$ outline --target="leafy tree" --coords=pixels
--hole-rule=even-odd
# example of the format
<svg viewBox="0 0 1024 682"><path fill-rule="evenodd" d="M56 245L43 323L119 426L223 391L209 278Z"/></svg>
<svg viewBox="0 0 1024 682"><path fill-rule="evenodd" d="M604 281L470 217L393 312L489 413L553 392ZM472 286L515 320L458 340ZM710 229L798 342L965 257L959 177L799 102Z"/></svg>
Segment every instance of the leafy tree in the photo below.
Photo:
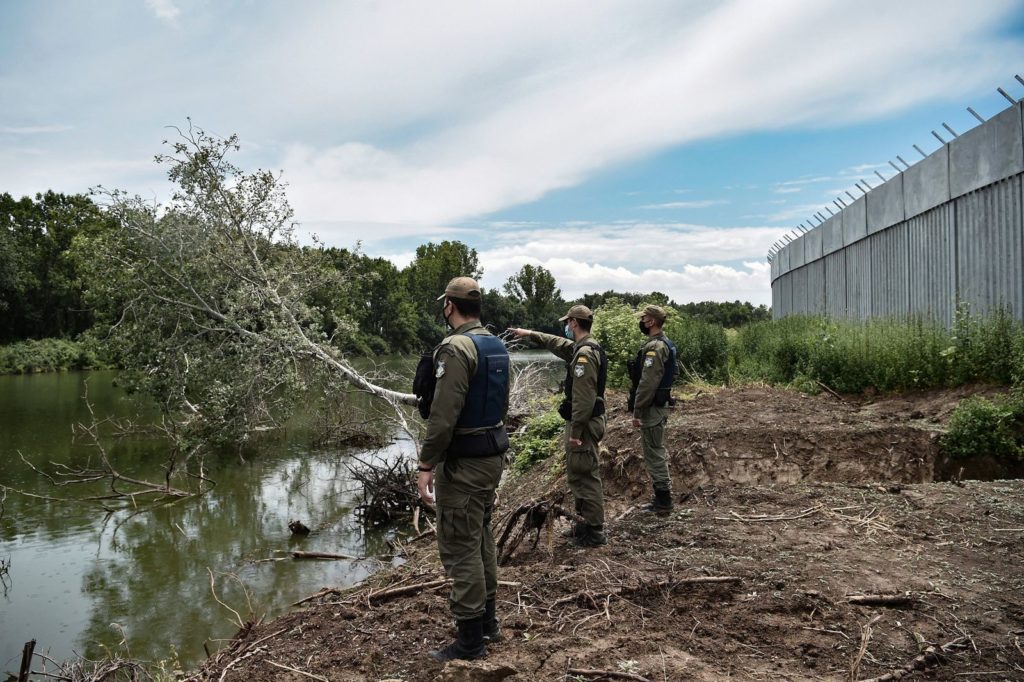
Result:
<svg viewBox="0 0 1024 682"><path fill-rule="evenodd" d="M322 249L302 249L296 244L291 212L278 177L265 170L246 175L226 159L238 147L236 138L218 139L190 127L159 161L168 167L168 176L178 187L168 207L156 206L118 192L108 193L108 213L116 222L116 229L82 242L82 262L92 265L86 274L92 293L104 299L121 301L121 315L96 329L118 353L130 386L154 396L164 411L180 455L193 455L210 443L243 444L254 432L281 424L312 384L328 394L341 393L346 382L395 402L414 403L412 396L382 389L355 371L328 342L324 311L310 304L322 290L342 290L353 282L347 271L339 270ZM335 337L349 333L353 322L338 319Z"/></svg>
<svg viewBox="0 0 1024 682"><path fill-rule="evenodd" d="M543 267L526 264L514 275L509 278L504 285L504 290L507 296L521 305L525 313L524 326L535 329L557 332L557 319L564 313L561 309L564 305L561 293L551 272Z"/></svg>
<svg viewBox="0 0 1024 682"><path fill-rule="evenodd" d="M16 200L9 194L0 194L0 308L4 313L5 323L0 332L0 342L33 338L76 336L92 324L92 316L86 308L76 262L69 254L75 237L101 232L109 227L108 220L88 197L80 195L69 196L48 191L35 197Z"/></svg>
<svg viewBox="0 0 1024 682"><path fill-rule="evenodd" d="M484 274L479 265L477 252L460 241L446 241L439 244L429 243L419 246L416 251L416 256L403 272L410 300L416 308L417 320L417 338L422 346L431 347L440 341L446 331L440 319L440 306L436 299L453 277L466 276L478 279Z"/></svg>

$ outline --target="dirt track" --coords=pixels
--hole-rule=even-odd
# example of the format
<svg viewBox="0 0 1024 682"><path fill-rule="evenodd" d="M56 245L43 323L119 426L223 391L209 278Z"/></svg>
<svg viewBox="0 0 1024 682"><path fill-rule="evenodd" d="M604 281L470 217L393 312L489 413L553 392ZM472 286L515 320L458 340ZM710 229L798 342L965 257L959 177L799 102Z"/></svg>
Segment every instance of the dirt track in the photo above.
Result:
<svg viewBox="0 0 1024 682"><path fill-rule="evenodd" d="M611 679L567 674L571 669L605 670L651 680L832 680L865 679L896 672L919 660L911 679L983 680L1024 679L1024 480L935 482L936 473L956 469L939 461L935 435L964 391L855 402L750 386L696 397L673 412L668 438L678 502L673 515L657 518L635 508L648 495L636 434L621 413L611 414L605 469L610 545L594 550L573 550L559 536L564 520L531 532L500 571L499 610L506 640L491 647L486 662L440 667L423 654L451 640L452 630L443 586L378 601L372 592L444 578L430 536L408 546L408 563L352 591L327 595L303 609L254 628L203 671L213 679L246 680L311 680L270 661L332 680L516 680ZM502 531L513 509L565 487L555 460L504 487L495 530ZM904 603L884 606L851 604L848 595L903 596ZM734 577L739 581L716 583L686 582L706 577ZM929 654L927 649L953 642L944 653Z"/></svg>

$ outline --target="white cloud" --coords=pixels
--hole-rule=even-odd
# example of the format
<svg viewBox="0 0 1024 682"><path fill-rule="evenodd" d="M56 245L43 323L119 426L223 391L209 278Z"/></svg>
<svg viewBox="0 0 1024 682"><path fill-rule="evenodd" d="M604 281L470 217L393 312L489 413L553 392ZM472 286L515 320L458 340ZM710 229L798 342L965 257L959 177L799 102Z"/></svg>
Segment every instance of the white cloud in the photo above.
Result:
<svg viewBox="0 0 1024 682"><path fill-rule="evenodd" d="M45 125L41 126L7 127L0 127L0 134L15 135L34 135L60 133L73 130L73 126L65 125Z"/></svg>
<svg viewBox="0 0 1024 682"><path fill-rule="evenodd" d="M146 5L156 16L160 20L170 25L176 25L181 10L176 6L174 0L145 0Z"/></svg>
<svg viewBox="0 0 1024 682"><path fill-rule="evenodd" d="M292 145L283 163L294 188L300 219L453 222L534 200L552 190L576 185L599 170L676 145L713 136L797 125L835 125L875 117L931 100L948 99L996 79L1024 57L1023 46L988 32L1014 5L1007 0L966 6L953 2L870 2L853 14L846 3L736 0L722 5L608 2L597 11L578 2L532 4L523 10L461 2L401 5L341 12L353 22L343 27L343 40L328 41L334 57L311 45L282 44L291 87L311 89L294 65L323 57L319 70L349 59L329 95L298 93L293 107L307 110L338 101L341 121L423 122L442 117L448 124L403 144L352 139L330 146ZM808 60L807 41L826 25L830 34ZM564 29L571 24L575 40L566 42ZM344 196L344 201L328 201L329 194Z"/></svg>
<svg viewBox="0 0 1024 682"><path fill-rule="evenodd" d="M553 273L564 297L571 299L586 293L610 290L625 291L661 291L680 303L705 300L748 300L755 304L771 304L770 265L765 262L745 262L739 267L718 264L653 267L634 269L623 266L610 266L598 263L588 263L570 257L522 258L505 257L486 251L480 254L484 271L484 286L497 287L526 263L543 266Z"/></svg>
<svg viewBox="0 0 1024 682"><path fill-rule="evenodd" d="M643 205L638 208L645 209L669 209L692 208L703 208L730 203L724 200L695 200L693 201L685 201Z"/></svg>
<svg viewBox="0 0 1024 682"><path fill-rule="evenodd" d="M788 186L780 186L773 191L778 194L782 194L797 193L802 191L802 187Z"/></svg>

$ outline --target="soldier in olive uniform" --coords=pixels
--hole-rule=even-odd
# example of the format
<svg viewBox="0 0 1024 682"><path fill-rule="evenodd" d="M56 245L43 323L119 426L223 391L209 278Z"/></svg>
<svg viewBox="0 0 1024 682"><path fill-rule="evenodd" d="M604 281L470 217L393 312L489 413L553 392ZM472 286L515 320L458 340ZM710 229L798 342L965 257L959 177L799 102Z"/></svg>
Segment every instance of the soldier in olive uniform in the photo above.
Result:
<svg viewBox="0 0 1024 682"><path fill-rule="evenodd" d="M566 468L568 485L573 494L577 513L583 517L585 524L575 524L570 534L570 542L578 546L587 547L603 545L608 542L604 530L604 509L599 457L599 443L605 432L604 390L607 371L607 359L599 344L590 336L594 313L586 306L575 305L558 321L565 322L564 333L566 338L520 328L511 329L517 337L525 337L545 347L555 355L567 361L565 397L558 412L567 421L566 436Z"/></svg>
<svg viewBox="0 0 1024 682"><path fill-rule="evenodd" d="M449 603L458 626L458 640L442 650L429 652L435 660L474 659L486 655L485 643L501 639L495 612L497 569L494 541L490 526L496 488L501 478L508 440L503 421L507 412L509 380L509 357L503 343L480 325L481 291L474 279L459 276L451 281L442 295L444 320L453 330L433 352L435 386L430 403L426 435L420 451L418 486L421 499L431 504L436 498L438 549L447 574L453 580Z"/></svg>
<svg viewBox="0 0 1024 682"><path fill-rule="evenodd" d="M639 375L639 380L635 385L635 397L633 401L633 426L641 429L641 433L644 461L652 482L654 494L651 501L644 510L663 514L669 512L673 506L670 475L666 450L664 444L664 434L670 405L673 401L670 392L676 371L676 350L674 344L663 334L662 327L666 318L666 311L659 306L649 305L638 313L640 331L650 338L641 348L634 363Z"/></svg>

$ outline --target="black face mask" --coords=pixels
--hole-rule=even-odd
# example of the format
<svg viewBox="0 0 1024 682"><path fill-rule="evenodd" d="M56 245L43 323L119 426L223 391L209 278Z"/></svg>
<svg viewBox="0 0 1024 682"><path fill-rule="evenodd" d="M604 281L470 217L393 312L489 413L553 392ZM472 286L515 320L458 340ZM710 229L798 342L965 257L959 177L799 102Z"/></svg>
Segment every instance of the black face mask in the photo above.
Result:
<svg viewBox="0 0 1024 682"><path fill-rule="evenodd" d="M449 320L450 320L450 314L446 315L444 311L447 303L442 307L442 316L447 327L454 330L454 327Z"/></svg>
<svg viewBox="0 0 1024 682"><path fill-rule="evenodd" d="M644 321L640 320L638 323L639 329L641 333L645 335L649 335L649 330L645 325Z"/></svg>

